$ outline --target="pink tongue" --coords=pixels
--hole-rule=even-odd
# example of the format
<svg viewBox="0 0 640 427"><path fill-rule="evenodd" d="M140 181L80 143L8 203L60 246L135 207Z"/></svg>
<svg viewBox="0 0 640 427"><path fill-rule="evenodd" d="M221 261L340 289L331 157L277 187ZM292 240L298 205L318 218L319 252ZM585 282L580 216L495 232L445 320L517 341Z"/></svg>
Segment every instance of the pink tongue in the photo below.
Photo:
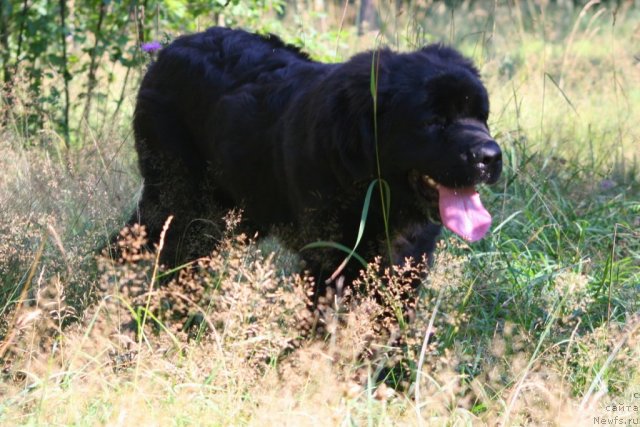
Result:
<svg viewBox="0 0 640 427"><path fill-rule="evenodd" d="M443 224L450 230L466 240L473 242L482 238L488 230L491 224L491 216L481 203L479 195L473 187L457 189L451 189L440 185L438 186L439 196L439 210Z"/></svg>

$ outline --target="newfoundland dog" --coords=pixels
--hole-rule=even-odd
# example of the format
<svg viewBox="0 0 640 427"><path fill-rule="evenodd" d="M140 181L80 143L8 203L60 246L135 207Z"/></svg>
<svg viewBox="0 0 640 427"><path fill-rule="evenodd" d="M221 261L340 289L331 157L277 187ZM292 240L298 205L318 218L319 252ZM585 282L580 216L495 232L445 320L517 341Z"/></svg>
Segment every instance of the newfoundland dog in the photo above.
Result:
<svg viewBox="0 0 640 427"><path fill-rule="evenodd" d="M168 215L175 216L165 240L162 260L171 266L208 253L220 237L225 212L236 207L243 210L243 227L252 234L277 234L291 249L300 250L310 243L322 241L351 248L359 241L356 252L369 260L377 253L398 264L408 257L418 259L433 252L441 224L470 242L484 237L492 218L481 203L476 185L496 183L502 169L501 150L488 131L489 100L474 64L454 50L437 43L407 54L382 49L361 53L342 63L320 63L272 35L265 36L224 28L211 28L204 32L180 37L162 50L147 71L138 94L134 120L135 143L144 184L137 210L129 222L145 224L150 239L157 242ZM345 256L342 252L320 244L321 249L305 249L300 253L315 276L327 278ZM351 260L349 269L360 267Z"/></svg>

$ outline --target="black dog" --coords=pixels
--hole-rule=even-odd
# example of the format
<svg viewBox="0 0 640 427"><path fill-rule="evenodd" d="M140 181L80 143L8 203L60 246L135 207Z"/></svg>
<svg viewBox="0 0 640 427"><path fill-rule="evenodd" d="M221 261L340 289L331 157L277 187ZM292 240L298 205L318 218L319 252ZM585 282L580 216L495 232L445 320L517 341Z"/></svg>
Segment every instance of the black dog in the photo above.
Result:
<svg viewBox="0 0 640 427"><path fill-rule="evenodd" d="M386 49L362 53L341 64L320 63L274 36L263 36L222 28L211 28L205 32L181 37L162 50L144 78L138 96L134 122L135 138L144 188L137 212L130 221L146 224L151 240L157 242L163 224L169 215L175 216L165 242L164 261L172 265L205 254L213 247L223 212L241 206L248 228L264 234L276 231L294 250L318 240L333 241L352 248L357 238L365 196L370 184L378 178L358 252L369 259L375 254L388 253L395 262L433 252L440 223L470 241L484 236L492 220L473 187L482 183L495 183L502 169L501 150L488 132L489 103L487 93L473 64L454 50L440 45L431 45L412 53L396 53ZM344 254L334 249L309 249L301 253L314 273L326 276L334 270ZM383 213L387 200L391 209Z"/></svg>

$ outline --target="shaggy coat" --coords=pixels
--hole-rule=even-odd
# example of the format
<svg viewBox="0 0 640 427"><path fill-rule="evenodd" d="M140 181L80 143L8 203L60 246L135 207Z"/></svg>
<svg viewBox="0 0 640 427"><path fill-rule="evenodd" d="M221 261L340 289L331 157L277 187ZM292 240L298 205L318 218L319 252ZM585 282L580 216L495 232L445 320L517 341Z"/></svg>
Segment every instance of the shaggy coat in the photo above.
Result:
<svg viewBox="0 0 640 427"><path fill-rule="evenodd" d="M489 103L487 93L473 64L453 49L434 44L407 54L384 49L361 53L342 63L329 64L318 62L272 35L262 36L225 28L212 28L204 32L180 37L161 51L146 73L139 90L134 120L135 142L144 186L137 210L129 222L146 224L151 240L156 242L167 216L175 216L165 243L163 261L173 265L209 252L219 237L224 211L241 207L246 229L263 235L274 232L295 251L314 241L333 241L352 248L358 235L365 196L371 181L382 177L386 191L374 190L363 237L357 252L369 259L376 254L390 255L394 263L432 253L441 222L463 237L473 241L486 232L486 215L473 188L476 184L496 182L501 170L500 150L488 132ZM326 278L345 255L334 249L310 249L301 252L310 270ZM384 213L382 207L389 201L390 210Z"/></svg>

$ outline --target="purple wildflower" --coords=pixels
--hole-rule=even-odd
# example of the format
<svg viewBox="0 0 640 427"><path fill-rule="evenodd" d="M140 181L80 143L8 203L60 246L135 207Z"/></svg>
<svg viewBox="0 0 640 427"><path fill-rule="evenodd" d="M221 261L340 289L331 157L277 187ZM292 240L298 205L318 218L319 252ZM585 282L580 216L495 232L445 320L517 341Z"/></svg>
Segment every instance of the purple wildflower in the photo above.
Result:
<svg viewBox="0 0 640 427"><path fill-rule="evenodd" d="M162 48L162 44L158 41L155 40L150 42L144 43L140 46L143 51L151 54Z"/></svg>
<svg viewBox="0 0 640 427"><path fill-rule="evenodd" d="M610 179L603 179L599 184L600 188L602 191L606 191L610 190L616 186L617 186L617 182L614 181Z"/></svg>

